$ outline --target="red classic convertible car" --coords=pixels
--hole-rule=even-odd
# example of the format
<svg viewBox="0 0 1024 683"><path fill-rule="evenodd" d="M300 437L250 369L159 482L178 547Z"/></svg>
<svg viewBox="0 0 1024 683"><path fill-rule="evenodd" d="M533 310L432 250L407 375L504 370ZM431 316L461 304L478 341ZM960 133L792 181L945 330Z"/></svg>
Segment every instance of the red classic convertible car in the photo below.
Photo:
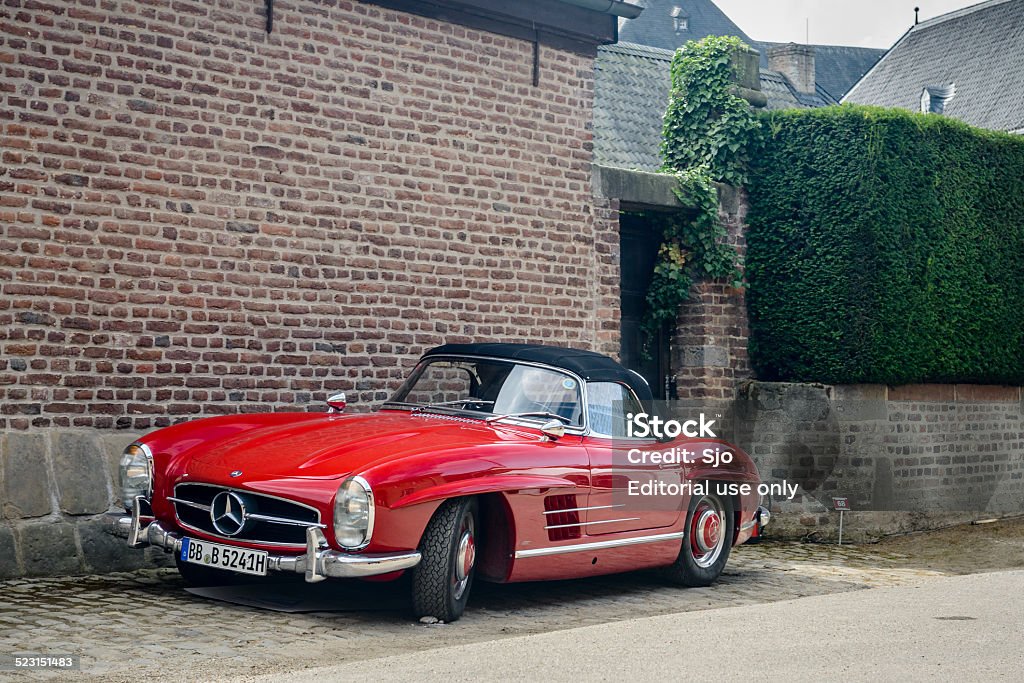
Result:
<svg viewBox="0 0 1024 683"><path fill-rule="evenodd" d="M687 585L706 586L720 576L733 546L748 540L769 517L759 505L757 469L746 455L719 441L685 437L631 438L629 421L647 410L652 394L643 379L605 356L587 351L523 344L449 344L427 352L395 395L375 413L344 414L344 396L331 397L327 413L280 413L225 416L192 421L153 432L126 448L121 463L123 499L130 516L116 517L115 528L133 548L154 545L174 554L180 572L191 584L215 584L235 574L302 573L309 582L338 577L391 579L410 572L415 615L452 621L463 613L474 579L511 582L569 578L661 567L670 579ZM729 461L678 455L729 452Z"/></svg>

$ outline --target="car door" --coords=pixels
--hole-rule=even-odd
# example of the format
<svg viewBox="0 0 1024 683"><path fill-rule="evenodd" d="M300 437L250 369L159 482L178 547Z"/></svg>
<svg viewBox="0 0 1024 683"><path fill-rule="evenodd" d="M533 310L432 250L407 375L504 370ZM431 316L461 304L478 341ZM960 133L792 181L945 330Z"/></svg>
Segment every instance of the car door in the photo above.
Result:
<svg viewBox="0 0 1024 683"><path fill-rule="evenodd" d="M591 491L587 502L586 534L595 536L671 526L679 519L683 502L679 487L684 478L682 466L679 462L664 462L672 456L671 447L653 438L629 438L627 430L627 416L644 410L628 386L615 382L590 382L586 384L589 433L584 440L589 458L591 474Z"/></svg>

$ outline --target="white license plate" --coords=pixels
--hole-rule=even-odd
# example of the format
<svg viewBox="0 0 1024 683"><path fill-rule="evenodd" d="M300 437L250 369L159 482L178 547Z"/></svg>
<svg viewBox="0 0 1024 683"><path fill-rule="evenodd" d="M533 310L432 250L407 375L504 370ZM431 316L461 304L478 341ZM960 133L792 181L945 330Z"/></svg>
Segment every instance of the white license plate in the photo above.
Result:
<svg viewBox="0 0 1024 683"><path fill-rule="evenodd" d="M185 562L241 573L263 576L267 574L268 552L233 547L186 537L182 539L181 560Z"/></svg>

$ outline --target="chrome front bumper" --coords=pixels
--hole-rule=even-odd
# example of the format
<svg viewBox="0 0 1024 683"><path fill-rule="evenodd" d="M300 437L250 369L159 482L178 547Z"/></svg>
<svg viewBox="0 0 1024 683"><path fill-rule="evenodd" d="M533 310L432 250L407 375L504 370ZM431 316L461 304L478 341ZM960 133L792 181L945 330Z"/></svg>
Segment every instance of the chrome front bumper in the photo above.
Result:
<svg viewBox="0 0 1024 683"><path fill-rule="evenodd" d="M306 531L306 553L299 555L268 555L268 571L303 573L307 582L317 582L329 578L358 578L390 573L414 567L421 561L421 554L417 551L388 554L359 554L338 552L330 549L322 530L318 527L308 527ZM137 499L131 516L115 516L112 520L113 534L127 539L129 547L136 548L151 546L160 548L169 553L180 554L182 545L182 535L166 530L155 518L140 514L141 503L148 506L148 501Z"/></svg>

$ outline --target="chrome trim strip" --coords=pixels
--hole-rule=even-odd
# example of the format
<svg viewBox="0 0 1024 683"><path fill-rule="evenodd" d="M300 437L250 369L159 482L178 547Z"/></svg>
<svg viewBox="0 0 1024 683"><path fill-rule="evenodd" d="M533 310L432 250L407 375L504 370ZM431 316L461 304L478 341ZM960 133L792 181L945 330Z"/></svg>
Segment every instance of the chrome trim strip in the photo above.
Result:
<svg viewBox="0 0 1024 683"><path fill-rule="evenodd" d="M754 528L757 524L757 520L755 519L740 526L740 533L748 531Z"/></svg>
<svg viewBox="0 0 1024 683"><path fill-rule="evenodd" d="M516 550L514 554L515 559L523 559L560 554L606 549L642 544L676 540L682 540L685 536L685 532L674 532L664 534L652 535L570 545L520 550Z"/></svg>
<svg viewBox="0 0 1024 683"><path fill-rule="evenodd" d="M211 510L211 506L204 505L190 501L170 496L168 496L167 499L173 502L182 504L193 508L202 510L208 512Z"/></svg>
<svg viewBox="0 0 1024 683"><path fill-rule="evenodd" d="M623 518L621 519L600 520L558 525L551 525L543 527L546 529L555 529L600 524L634 521L641 519L639 518Z"/></svg>
<svg viewBox="0 0 1024 683"><path fill-rule="evenodd" d="M544 515L583 511L624 507L626 504L614 504L612 505L605 505L573 508L569 509L561 509L546 511L544 511Z"/></svg>
<svg viewBox="0 0 1024 683"><path fill-rule="evenodd" d="M247 513L246 518L271 523L294 526L301 526L307 528L311 527L326 528L326 525L321 523L313 524L291 519L283 518L255 513Z"/></svg>

